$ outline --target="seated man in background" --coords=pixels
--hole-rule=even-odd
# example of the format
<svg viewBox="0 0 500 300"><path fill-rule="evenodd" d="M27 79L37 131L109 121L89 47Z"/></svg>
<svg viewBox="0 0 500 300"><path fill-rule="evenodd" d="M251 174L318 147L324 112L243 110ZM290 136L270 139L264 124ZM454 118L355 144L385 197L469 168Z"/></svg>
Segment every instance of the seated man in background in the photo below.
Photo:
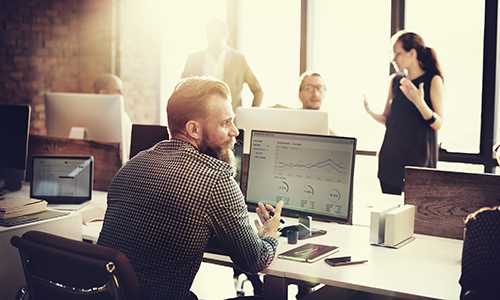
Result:
<svg viewBox="0 0 500 300"><path fill-rule="evenodd" d="M123 83L121 79L117 76L113 74L109 73L104 73L97 78L94 83L94 92L97 94L117 94L125 96L123 88ZM123 152L122 163L124 163L128 160L130 151L131 136L132 126L132 122L127 112L123 110L122 115L122 125L124 129L125 135L123 139Z"/></svg>
<svg viewBox="0 0 500 300"><path fill-rule="evenodd" d="M138 154L122 167L111 182L108 193L108 206L98 244L118 249L129 258L140 282L140 299L196 299L190 288L200 266L205 248L211 238L217 237L237 266L246 272L254 274L266 268L273 261L278 243L276 238L283 202L278 203L275 210L272 206L260 203L256 210L260 223L256 219L257 234L250 225L247 207L240 189L233 177L235 169L232 165L234 158L232 150L238 131L233 122L234 114L231 105L229 88L224 82L211 78L189 77L177 84L167 104L167 117L171 140L162 141L150 149ZM274 212L275 217L271 218L268 210Z"/></svg>
<svg viewBox="0 0 500 300"><path fill-rule="evenodd" d="M95 80L94 85L94 92L97 94L117 94L124 95L123 88L123 83L121 79L117 76L113 74L107 73L101 75Z"/></svg>
<svg viewBox="0 0 500 300"><path fill-rule="evenodd" d="M314 72L310 71L306 71L300 75L299 80L299 86L298 97L302 105L301 109L307 109L318 110L320 109L324 99L326 98L326 86L323 79L319 73ZM271 107L276 108L292 108L278 103Z"/></svg>
<svg viewBox="0 0 500 300"><path fill-rule="evenodd" d="M299 99L302 104L302 109L308 109L319 110L326 96L326 86L323 79L319 73L307 71L302 73L299 80L300 81L299 88Z"/></svg>
<svg viewBox="0 0 500 300"><path fill-rule="evenodd" d="M301 109L320 110L323 103L326 97L326 86L324 81L320 74L316 72L311 71L307 71L302 73L299 79L299 89L298 96L300 101L302 105ZM273 108L290 108L279 103L275 105L274 104ZM330 128L330 135L336 135Z"/></svg>

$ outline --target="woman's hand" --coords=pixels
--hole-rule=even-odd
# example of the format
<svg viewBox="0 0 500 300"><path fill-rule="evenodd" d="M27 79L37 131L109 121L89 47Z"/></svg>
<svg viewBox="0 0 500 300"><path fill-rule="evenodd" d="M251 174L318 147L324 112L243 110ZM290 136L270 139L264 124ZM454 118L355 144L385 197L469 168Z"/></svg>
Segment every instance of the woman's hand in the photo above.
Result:
<svg viewBox="0 0 500 300"><path fill-rule="evenodd" d="M423 103L425 103L424 96L424 82L420 83L419 88L418 88L414 85L412 81L406 78L402 78L400 81L400 88L403 93L417 108Z"/></svg>
<svg viewBox="0 0 500 300"><path fill-rule="evenodd" d="M369 106L369 104L367 100L365 95L363 95L363 101L365 109L367 113L371 114L372 111L371 110Z"/></svg>

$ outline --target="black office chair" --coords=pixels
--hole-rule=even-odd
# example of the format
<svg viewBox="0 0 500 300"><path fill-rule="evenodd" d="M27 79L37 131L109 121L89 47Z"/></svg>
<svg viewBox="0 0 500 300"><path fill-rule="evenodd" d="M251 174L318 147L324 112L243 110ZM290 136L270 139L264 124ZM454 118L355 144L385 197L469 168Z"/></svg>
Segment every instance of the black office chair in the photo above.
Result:
<svg viewBox="0 0 500 300"><path fill-rule="evenodd" d="M139 293L139 283L135 273L127 257L121 252L115 249L74 240L38 231L28 231L20 237L16 236L12 237L11 244L18 248L20 254L27 285L26 289L29 300L50 299L54 300L65 299L128 300L137 298ZM25 296L24 292L20 291L19 296Z"/></svg>
<svg viewBox="0 0 500 300"><path fill-rule="evenodd" d="M462 257L462 273L459 281L462 287L460 298L462 300L487 300L500 299L500 210L496 207L493 208L485 207L469 215L466 221Z"/></svg>

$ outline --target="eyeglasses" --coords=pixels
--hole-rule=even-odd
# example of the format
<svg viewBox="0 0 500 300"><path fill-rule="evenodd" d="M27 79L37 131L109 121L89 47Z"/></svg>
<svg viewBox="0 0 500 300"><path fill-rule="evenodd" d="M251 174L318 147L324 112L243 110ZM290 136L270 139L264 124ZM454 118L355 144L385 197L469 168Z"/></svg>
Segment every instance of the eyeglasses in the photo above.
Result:
<svg viewBox="0 0 500 300"><path fill-rule="evenodd" d="M319 86L315 85L305 85L300 88L300 90L306 90L308 92L314 92L312 91L316 90L321 93L325 91L325 87L320 85Z"/></svg>

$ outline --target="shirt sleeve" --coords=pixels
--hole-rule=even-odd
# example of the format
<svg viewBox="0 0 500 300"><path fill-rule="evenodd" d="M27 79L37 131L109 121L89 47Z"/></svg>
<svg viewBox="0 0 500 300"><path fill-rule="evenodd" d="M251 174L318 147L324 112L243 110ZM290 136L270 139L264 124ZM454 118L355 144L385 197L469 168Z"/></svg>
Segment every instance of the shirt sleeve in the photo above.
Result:
<svg viewBox="0 0 500 300"><path fill-rule="evenodd" d="M278 242L275 238L271 237L259 238L256 232L250 223L248 211L242 194L237 184L231 177L223 175L216 185L211 198L207 217L209 225L215 236L229 254L234 263L243 271L249 273L254 274L268 267L274 259Z"/></svg>

